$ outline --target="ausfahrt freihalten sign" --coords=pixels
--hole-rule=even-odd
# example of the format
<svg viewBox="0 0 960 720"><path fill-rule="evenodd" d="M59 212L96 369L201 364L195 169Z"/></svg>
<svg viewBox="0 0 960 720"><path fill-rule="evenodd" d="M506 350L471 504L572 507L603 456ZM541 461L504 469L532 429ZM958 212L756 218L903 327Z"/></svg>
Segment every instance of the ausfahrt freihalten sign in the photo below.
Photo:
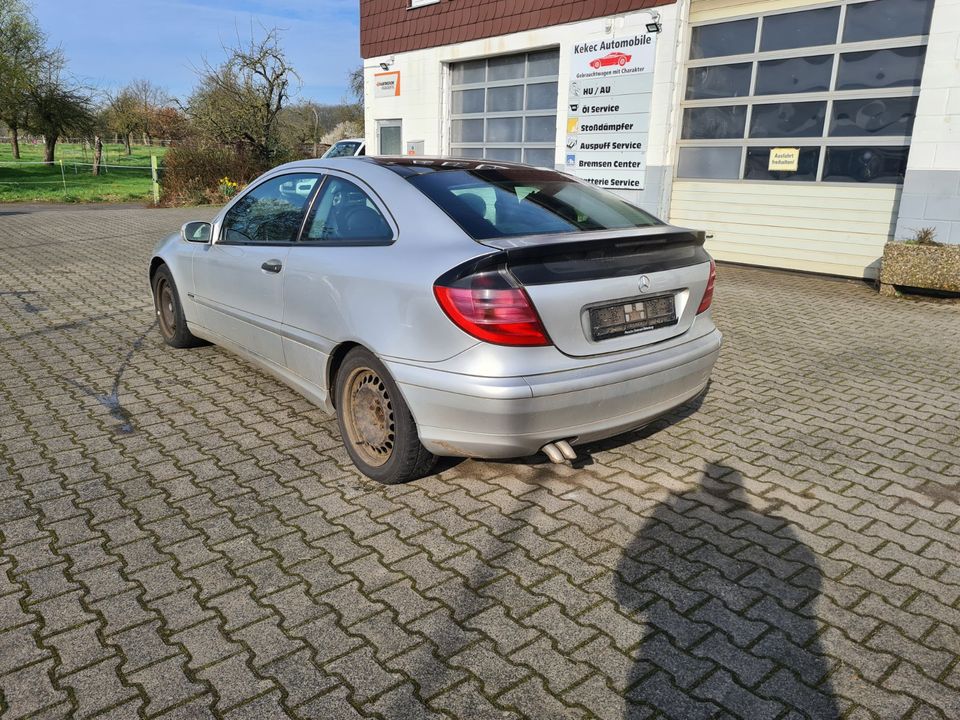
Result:
<svg viewBox="0 0 960 720"><path fill-rule="evenodd" d="M565 157L566 170L595 185L606 188L640 190L644 188L656 41L656 33L631 32L627 34L608 35L575 43L571 49L571 67L566 110L567 117Z"/></svg>

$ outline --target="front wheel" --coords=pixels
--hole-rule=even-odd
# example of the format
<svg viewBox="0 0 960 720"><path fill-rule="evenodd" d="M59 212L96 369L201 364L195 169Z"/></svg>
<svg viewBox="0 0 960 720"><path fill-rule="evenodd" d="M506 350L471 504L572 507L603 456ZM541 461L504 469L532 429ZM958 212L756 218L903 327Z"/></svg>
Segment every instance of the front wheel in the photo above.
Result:
<svg viewBox="0 0 960 720"><path fill-rule="evenodd" d="M203 343L189 331L176 286L169 268L165 265L161 265L156 271L152 281L155 309L160 332L165 342L169 345L176 348L183 348L194 347Z"/></svg>
<svg viewBox="0 0 960 720"><path fill-rule="evenodd" d="M415 422L397 386L381 362L370 352L360 347L349 352L338 372L336 382L336 395L339 427L348 453L358 469L367 476L383 484L398 484L424 476L433 468L436 458L420 444Z"/></svg>

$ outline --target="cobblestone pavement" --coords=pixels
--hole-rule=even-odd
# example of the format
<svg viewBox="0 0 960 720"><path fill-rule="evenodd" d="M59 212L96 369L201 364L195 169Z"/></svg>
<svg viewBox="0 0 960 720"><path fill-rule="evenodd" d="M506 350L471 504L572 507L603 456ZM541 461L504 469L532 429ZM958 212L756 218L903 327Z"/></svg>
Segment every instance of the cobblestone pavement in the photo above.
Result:
<svg viewBox="0 0 960 720"><path fill-rule="evenodd" d="M562 718L731 717L960 718L960 305L881 298L862 284L732 267L720 268L715 314L727 340L707 396L644 431L595 446L576 469L539 463L450 462L438 476L387 489L360 478L349 463L334 422L291 391L215 347L175 352L160 343L143 274L153 241L198 211L107 209L97 212L6 207L0 209L0 708L3 717L232 718Z"/></svg>

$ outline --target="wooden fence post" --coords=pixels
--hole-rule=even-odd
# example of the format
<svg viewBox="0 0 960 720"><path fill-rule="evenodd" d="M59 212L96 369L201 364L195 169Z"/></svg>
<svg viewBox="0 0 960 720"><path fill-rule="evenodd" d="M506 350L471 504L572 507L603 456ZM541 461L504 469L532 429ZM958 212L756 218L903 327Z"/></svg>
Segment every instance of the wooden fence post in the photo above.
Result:
<svg viewBox="0 0 960 720"><path fill-rule="evenodd" d="M65 175L63 159L61 158L59 162L61 171L63 186L65 196L67 193L67 187L65 179Z"/></svg>
<svg viewBox="0 0 960 720"><path fill-rule="evenodd" d="M151 155L151 170L153 185L154 204L158 206L160 197L159 192L160 191L158 179L158 164L156 155Z"/></svg>

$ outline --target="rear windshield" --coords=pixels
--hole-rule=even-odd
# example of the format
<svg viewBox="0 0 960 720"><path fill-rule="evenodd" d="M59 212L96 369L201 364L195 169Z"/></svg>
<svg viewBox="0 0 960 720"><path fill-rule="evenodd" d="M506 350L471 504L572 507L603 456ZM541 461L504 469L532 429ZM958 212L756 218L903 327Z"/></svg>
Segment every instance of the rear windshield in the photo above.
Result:
<svg viewBox="0 0 960 720"><path fill-rule="evenodd" d="M448 169L411 175L407 179L449 215L473 238L479 240L510 236L578 232L596 230L636 228L662 224L659 220L612 194L597 189L556 172L526 168L491 167L471 169Z"/></svg>
<svg viewBox="0 0 960 720"><path fill-rule="evenodd" d="M327 158L337 157L354 156L359 148L361 143L357 142L339 142L330 148L326 155Z"/></svg>

